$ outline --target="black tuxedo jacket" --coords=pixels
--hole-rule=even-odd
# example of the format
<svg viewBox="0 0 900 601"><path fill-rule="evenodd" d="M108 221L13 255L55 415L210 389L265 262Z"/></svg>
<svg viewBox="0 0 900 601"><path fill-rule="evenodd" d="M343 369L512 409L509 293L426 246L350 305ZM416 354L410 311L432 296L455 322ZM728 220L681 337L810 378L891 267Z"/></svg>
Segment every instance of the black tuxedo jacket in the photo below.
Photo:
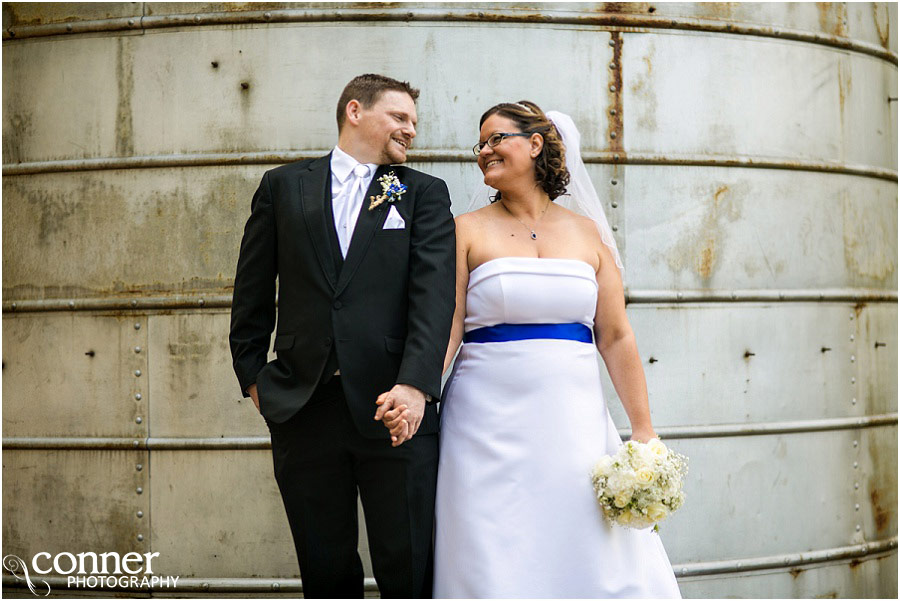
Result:
<svg viewBox="0 0 900 601"><path fill-rule="evenodd" d="M441 373L455 304L455 232L447 186L442 180L403 166L379 166L364 198L345 261L340 265L330 201L331 181L329 156L288 164L266 172L252 200L251 213L244 230L234 285L230 340L234 368L243 393L256 382L262 415L272 422L283 423L305 405L317 387L330 354L334 346L347 402L360 433L371 438L389 438L383 423L374 421L376 397L398 383L412 385L437 400L440 394ZM408 190L394 205L407 224L404 229L381 229L392 204L385 202L369 211L369 197L382 193L378 178L392 171ZM435 403L428 403L419 434L437 432L438 422ZM277 331L274 343L277 359L267 363L270 335L276 324L276 276L278 281Z"/></svg>

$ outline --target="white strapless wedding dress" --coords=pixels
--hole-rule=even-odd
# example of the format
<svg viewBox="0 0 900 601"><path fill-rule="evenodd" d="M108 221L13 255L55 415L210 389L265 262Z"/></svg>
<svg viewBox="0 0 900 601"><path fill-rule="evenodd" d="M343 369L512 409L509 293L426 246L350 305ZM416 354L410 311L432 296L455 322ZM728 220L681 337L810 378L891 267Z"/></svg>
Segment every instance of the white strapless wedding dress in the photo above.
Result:
<svg viewBox="0 0 900 601"><path fill-rule="evenodd" d="M621 443L602 394L596 347L589 343L562 339L530 339L463 344L441 402L440 458L436 503L435 598L570 598L681 597L675 578L659 536L649 529L640 531L609 526L596 503L590 479L591 468L603 455L614 453ZM465 332L497 324L580 323L592 328L598 290L593 267L580 260L506 257L489 261L470 272Z"/></svg>

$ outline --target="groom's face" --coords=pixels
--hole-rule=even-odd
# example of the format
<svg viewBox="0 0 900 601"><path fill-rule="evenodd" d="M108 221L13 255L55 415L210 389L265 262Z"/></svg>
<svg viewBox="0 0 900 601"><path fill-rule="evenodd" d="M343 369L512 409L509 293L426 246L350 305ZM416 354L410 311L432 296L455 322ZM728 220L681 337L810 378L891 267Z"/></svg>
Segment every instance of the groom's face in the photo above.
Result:
<svg viewBox="0 0 900 601"><path fill-rule="evenodd" d="M379 99L369 108L361 108L359 115L360 134L376 156L378 164L402 163L406 161L408 148L416 134L417 117L415 104L412 98L404 92L390 90L383 93Z"/></svg>

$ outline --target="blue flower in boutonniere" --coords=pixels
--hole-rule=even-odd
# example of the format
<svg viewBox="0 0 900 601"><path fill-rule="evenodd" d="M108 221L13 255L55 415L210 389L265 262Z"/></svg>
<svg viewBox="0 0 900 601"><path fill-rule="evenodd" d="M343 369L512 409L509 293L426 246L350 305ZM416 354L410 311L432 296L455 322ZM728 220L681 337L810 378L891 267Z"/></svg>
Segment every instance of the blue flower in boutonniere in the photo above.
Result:
<svg viewBox="0 0 900 601"><path fill-rule="evenodd" d="M368 210L372 210L384 202L393 203L399 200L402 195L406 192L407 186L401 183L392 170L391 172L381 176L378 180L382 188L382 194L375 196L370 196L370 203Z"/></svg>

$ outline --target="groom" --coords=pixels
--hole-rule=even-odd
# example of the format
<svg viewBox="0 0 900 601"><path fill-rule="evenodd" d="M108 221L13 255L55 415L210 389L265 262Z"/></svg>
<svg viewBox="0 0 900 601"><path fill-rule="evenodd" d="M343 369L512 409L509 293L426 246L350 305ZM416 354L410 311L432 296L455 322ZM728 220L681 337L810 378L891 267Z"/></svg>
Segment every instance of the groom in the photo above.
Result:
<svg viewBox="0 0 900 601"><path fill-rule="evenodd" d="M363 568L358 554L357 494L362 501L374 574L382 597L429 597L431 593L433 509L436 483L438 418L433 400L440 394L441 371L454 307L455 234L447 185L441 180L401 165L416 131L418 91L407 83L369 73L352 79L343 92L337 105L338 144L328 156L286 165L266 172L254 196L241 245L234 286L230 341L235 371L244 395L251 397L270 429L275 475L289 520L306 597L363 597ZM276 323L276 278L278 282L277 329L273 346L278 359L266 363L270 337ZM389 409L388 422L402 423L395 415L405 407L405 421L390 432L380 420Z"/></svg>

